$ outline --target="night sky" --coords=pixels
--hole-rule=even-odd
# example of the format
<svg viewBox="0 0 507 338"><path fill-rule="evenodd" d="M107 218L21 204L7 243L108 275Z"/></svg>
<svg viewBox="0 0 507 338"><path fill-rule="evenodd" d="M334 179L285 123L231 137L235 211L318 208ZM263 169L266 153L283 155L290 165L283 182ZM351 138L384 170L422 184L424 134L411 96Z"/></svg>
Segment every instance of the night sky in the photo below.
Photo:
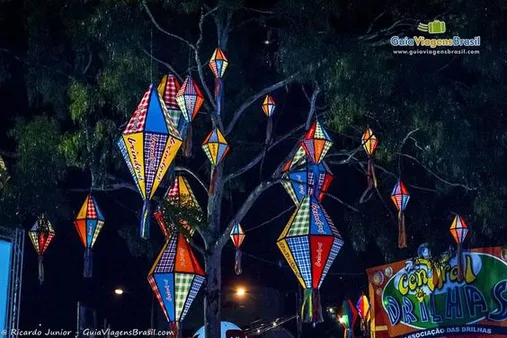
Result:
<svg viewBox="0 0 507 338"><path fill-rule="evenodd" d="M121 328L148 327L152 295L146 277L153 262L145 258L135 258L130 255L126 244L118 232L126 224L138 225L138 217L142 202L138 194L128 190L111 192L98 192L94 194L107 221L94 247L94 264L93 279L87 281L82 277L83 263L83 249L71 219L53 222L57 235L44 256L45 282L40 287L37 276L37 257L27 237L25 244L25 249L20 327L24 329L35 328L39 323L44 327L74 329L76 325L76 303L80 300L99 311L99 322L105 313L112 325ZM234 250L230 241L223 253L223 287L233 287L239 283L250 285L274 287L284 293L296 290L296 279L285 263L275 243L290 216L290 211L275 221L249 232L248 230L268 220L293 204L283 187L279 185L264 193L242 222L244 228L247 232L243 248L243 276L234 276L233 265ZM345 295L355 300L367 286L365 268L383 263L382 255L376 247L368 248L368 254L356 254L347 238L347 234L340 222L343 218L343 206L327 198L323 204L346 241L322 287L322 305L339 305ZM10 69L12 76L0 89L0 149L14 152L15 146L7 133L18 117L29 117L36 113L28 110L25 83L22 78L23 64L13 60ZM351 167L331 168L335 176L330 192L346 201L355 201L365 188L366 179ZM4 21L0 30L0 39L5 48L19 52L25 48L22 30L16 16L11 16L12 21ZM64 184L74 216L82 205L86 192L69 191L73 189L86 189L89 185L89 176L78 172L70 174ZM306 111L308 102L301 100L301 93L290 93L285 111ZM238 208L246 194L237 192L233 197L233 203L224 202L225 220L229 219L231 211ZM241 176L249 192L258 178L258 169ZM188 178L203 207L203 193L196 182ZM155 221L152 219L152 236L160 240L162 236ZM269 159L265 164L266 168L274 168L281 161L278 157ZM113 291L116 287L121 287L128 292L120 298L114 296ZM21 226L28 230L34 222L37 215L30 219L26 219ZM275 130L279 135L293 127L290 123ZM282 154L289 152L289 148L279 147L276 152ZM157 191L160 197L167 187L162 187ZM275 95L287 95L286 91L278 91ZM295 119L291 122L295 125L302 122ZM143 93L132 93L138 97ZM19 31L16 35L8 32ZM126 121L116 121L120 124Z"/></svg>

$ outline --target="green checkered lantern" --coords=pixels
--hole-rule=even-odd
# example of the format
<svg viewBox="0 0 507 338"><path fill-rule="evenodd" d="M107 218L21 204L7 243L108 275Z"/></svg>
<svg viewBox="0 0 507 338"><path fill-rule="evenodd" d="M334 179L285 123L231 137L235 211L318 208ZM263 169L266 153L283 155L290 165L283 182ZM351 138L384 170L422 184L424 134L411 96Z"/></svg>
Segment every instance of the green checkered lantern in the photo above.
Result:
<svg viewBox="0 0 507 338"><path fill-rule="evenodd" d="M173 336L178 337L181 335L180 325L187 313L193 301L205 280L204 273L192 250L190 245L182 233L177 233L168 239L159 254L148 276L149 283L165 315L167 320L171 325Z"/></svg>
<svg viewBox="0 0 507 338"><path fill-rule="evenodd" d="M277 241L277 245L305 291L302 313L303 322L315 324L323 321L319 290L324 279L343 244L341 236L326 212L315 196L307 195L301 201Z"/></svg>

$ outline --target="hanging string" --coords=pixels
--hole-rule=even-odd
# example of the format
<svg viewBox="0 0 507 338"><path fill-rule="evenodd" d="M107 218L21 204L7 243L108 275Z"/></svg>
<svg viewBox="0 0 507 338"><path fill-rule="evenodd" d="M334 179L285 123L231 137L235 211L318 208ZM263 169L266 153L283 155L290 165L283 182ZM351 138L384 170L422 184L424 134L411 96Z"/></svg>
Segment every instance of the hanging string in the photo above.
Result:
<svg viewBox="0 0 507 338"><path fill-rule="evenodd" d="M150 32L150 83L153 84L153 27L151 27Z"/></svg>

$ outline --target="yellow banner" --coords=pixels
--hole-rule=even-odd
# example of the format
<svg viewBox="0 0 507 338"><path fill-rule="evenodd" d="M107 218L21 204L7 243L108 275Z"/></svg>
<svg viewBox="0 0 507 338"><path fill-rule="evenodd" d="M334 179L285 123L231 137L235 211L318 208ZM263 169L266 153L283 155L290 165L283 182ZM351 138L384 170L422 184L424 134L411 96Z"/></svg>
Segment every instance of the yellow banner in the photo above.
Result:
<svg viewBox="0 0 507 338"><path fill-rule="evenodd" d="M173 161L182 144L181 140L171 136L169 136L157 171L151 191L149 198L151 199L156 191L159 185L166 173Z"/></svg>
<svg viewBox="0 0 507 338"><path fill-rule="evenodd" d="M144 161L144 143L143 132L133 133L135 134L122 135L125 143L132 166L135 174L137 178L138 183L141 193L143 199L146 199L146 194L145 179L144 172L145 174Z"/></svg>

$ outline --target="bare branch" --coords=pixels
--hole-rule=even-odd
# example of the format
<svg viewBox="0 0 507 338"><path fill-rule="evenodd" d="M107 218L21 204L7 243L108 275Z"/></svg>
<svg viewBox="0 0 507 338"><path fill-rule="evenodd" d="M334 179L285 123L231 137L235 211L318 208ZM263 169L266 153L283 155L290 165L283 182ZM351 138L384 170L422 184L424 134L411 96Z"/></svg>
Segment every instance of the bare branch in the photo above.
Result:
<svg viewBox="0 0 507 338"><path fill-rule="evenodd" d="M246 7L242 7L241 9L252 12L262 14L271 15L276 14L272 11L260 10L258 9Z"/></svg>
<svg viewBox="0 0 507 338"><path fill-rule="evenodd" d="M292 210L297 206L293 205L292 206L286 209L280 213L266 221L256 226L245 230L245 232L249 232L257 229L274 221Z"/></svg>
<svg viewBox="0 0 507 338"><path fill-rule="evenodd" d="M139 192L139 190L132 184L124 182L117 182L119 183L114 183L102 186L103 187L96 187L98 186L93 187L94 192L95 191L101 191L105 192L121 190L121 189L125 189L130 190L135 192ZM81 192L90 191L90 188L76 188L74 189L69 189L69 191L76 192Z"/></svg>
<svg viewBox="0 0 507 338"><path fill-rule="evenodd" d="M368 30L367 30L366 34L370 34L371 31L374 25L386 12L387 11L384 11L382 12L376 17L374 19L371 23Z"/></svg>
<svg viewBox="0 0 507 338"><path fill-rule="evenodd" d="M86 66L84 68L82 72L82 75L85 75L88 71L92 63L93 58L93 54L88 47L88 62Z"/></svg>
<svg viewBox="0 0 507 338"><path fill-rule="evenodd" d="M178 35L169 32L162 28L156 20L153 15L151 11L145 1L142 1L142 4L151 20L154 26L160 31L166 35L176 39L184 43L190 48L195 51L196 50L196 46L195 46L187 40Z"/></svg>
<svg viewBox="0 0 507 338"><path fill-rule="evenodd" d="M239 209L233 218L229 223L226 229L222 232L221 236L216 243L215 246L216 249L221 250L227 242L229 240L229 236L232 229L237 222L241 222L251 208L264 191L271 187L280 182L280 179L276 179L274 180L266 181L262 182L253 190Z"/></svg>
<svg viewBox="0 0 507 338"><path fill-rule="evenodd" d="M4 151L5 150L0 150L0 156L2 156L10 158L15 158L19 157L19 154L14 152Z"/></svg>
<svg viewBox="0 0 507 338"><path fill-rule="evenodd" d="M267 152L281 142L285 140L300 130L303 129L304 125L300 125L279 138L272 143L267 149L267 151L262 150L256 157L245 166L235 172L230 174L224 179L224 183L241 175L252 168L256 165L263 159Z"/></svg>
<svg viewBox="0 0 507 338"><path fill-rule="evenodd" d="M201 16L199 22L199 37L196 43L194 50L194 55L195 61L197 68L198 74L202 85L206 93L208 100L216 111L217 105L211 92L205 81L202 64L199 56L200 46L203 40L203 26L205 18L209 15L216 11L219 7L216 7L205 13L201 9ZM221 130L224 130L220 120L217 115L216 118L220 121L219 124ZM216 115L215 113L211 115Z"/></svg>
<svg viewBox="0 0 507 338"><path fill-rule="evenodd" d="M229 124L225 133L225 136L229 134L232 130L246 109L252 105L256 101L260 98L269 93L290 83L296 80L299 75L299 71L298 73L293 74L285 79L277 83L265 88L256 94L251 97L238 108L234 113L233 118Z"/></svg>
<svg viewBox="0 0 507 338"><path fill-rule="evenodd" d="M315 88L312 94L312 96L310 100L310 109L306 120L305 129L309 129L311 124L312 118L315 113L316 108L316 104L317 98L321 90L318 84L318 83L315 82Z"/></svg>
<svg viewBox="0 0 507 338"><path fill-rule="evenodd" d="M325 196L327 196L343 205L353 211L359 213L359 210L347 203L343 201L337 197L329 193L324 193Z"/></svg>
<svg viewBox="0 0 507 338"><path fill-rule="evenodd" d="M460 187L466 190L467 191L476 191L477 189L478 188L470 187L469 186L459 183L454 183L447 180L443 178L437 174L429 168L423 164L416 158L413 156L407 154L399 153L397 154L399 155L408 158L415 162L427 171L433 176L437 179L443 183L453 187Z"/></svg>
<svg viewBox="0 0 507 338"><path fill-rule="evenodd" d="M185 167L177 166L175 167L175 171L180 171L185 172L189 174L195 179L196 179L206 192L207 194L208 192L208 190L202 179L195 173L190 169Z"/></svg>
<svg viewBox="0 0 507 338"><path fill-rule="evenodd" d="M176 71L170 64L156 57L146 50L146 49L142 48L143 52L152 59L163 65L168 68L171 73L177 77L180 82L183 82L184 80Z"/></svg>

